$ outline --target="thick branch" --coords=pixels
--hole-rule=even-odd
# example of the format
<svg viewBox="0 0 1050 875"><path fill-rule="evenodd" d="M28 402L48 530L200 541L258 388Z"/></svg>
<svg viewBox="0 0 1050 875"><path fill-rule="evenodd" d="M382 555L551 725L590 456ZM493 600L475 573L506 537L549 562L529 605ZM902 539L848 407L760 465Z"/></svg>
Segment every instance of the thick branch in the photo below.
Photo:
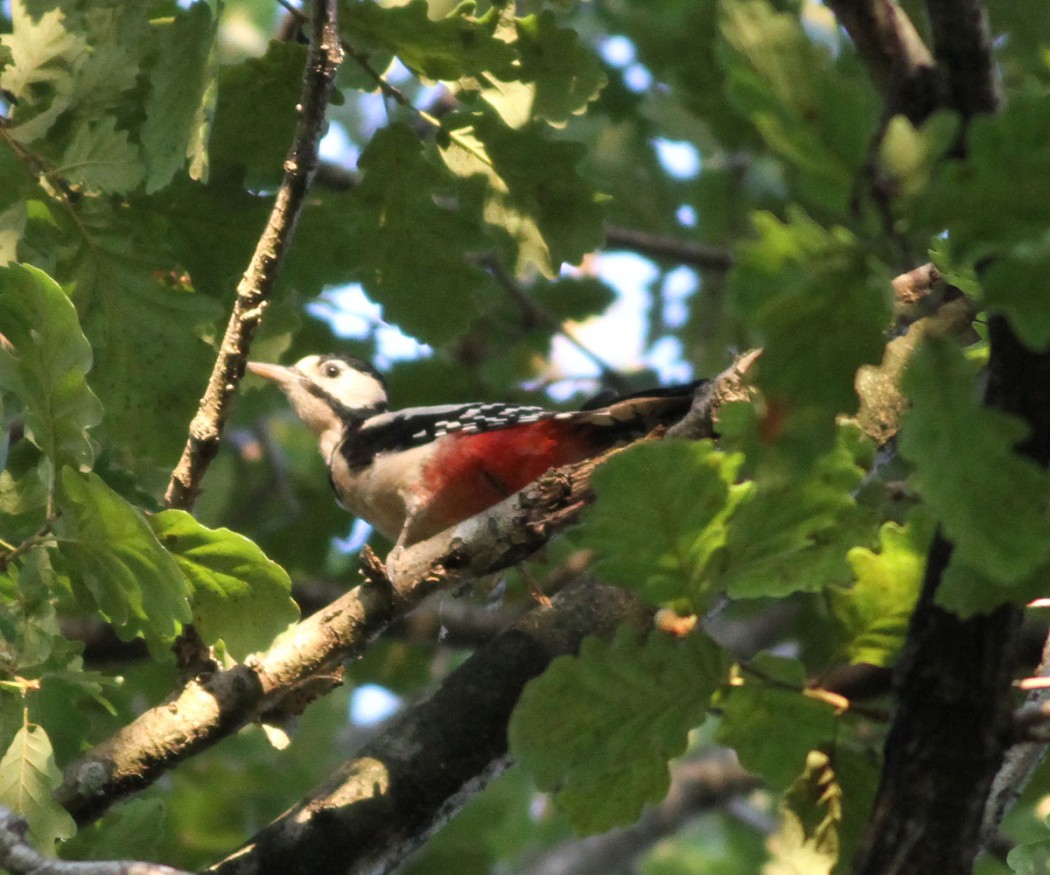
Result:
<svg viewBox="0 0 1050 875"><path fill-rule="evenodd" d="M849 35L875 83L886 97L888 115L902 113L914 122L922 121L938 104L938 83L933 58L905 11L892 0L829 0L829 5Z"/></svg>
<svg viewBox="0 0 1050 875"><path fill-rule="evenodd" d="M254 720L316 677L333 669L341 661L359 654L396 614L419 602L436 587L439 578L429 575L395 594L387 583L365 582L301 623L265 653L232 668L193 680L166 702L148 710L65 769L63 784L55 796L81 825L99 816L115 801L150 784L181 761L205 749Z"/></svg>
<svg viewBox="0 0 1050 875"><path fill-rule="evenodd" d="M915 612L899 668L898 711L887 742L883 776L867 838L855 870L860 875L969 871L979 845L986 798L1013 733L1010 680L1021 610L1009 604L989 614L963 620L935 605L935 593L952 554L952 545L938 534L929 555L923 591ZM1034 353L1022 345L1003 317L994 316L989 323L991 346L986 404L1022 417L1030 425L1030 434L1016 449L1044 467L1050 462L1050 353Z"/></svg>
<svg viewBox="0 0 1050 875"><path fill-rule="evenodd" d="M996 76L990 31L986 12L980 0L927 0L926 4L933 36L934 53L946 84L948 105L967 118L977 114L994 112L999 106L1001 98Z"/></svg>
<svg viewBox="0 0 1050 875"><path fill-rule="evenodd" d="M0 806L0 868L11 875L191 875L186 872L162 864L134 861L102 861L80 862L66 861L42 855L29 843L26 837L28 828L25 820L4 806Z"/></svg>
<svg viewBox="0 0 1050 875"><path fill-rule="evenodd" d="M964 620L934 604L935 596L954 549L939 533L930 551L923 588L900 662L897 692L898 709L886 743L882 779L865 842L858 854L854 875L927 875L932 872L969 872L978 848L979 832L985 797L1001 759L1010 728L1009 687L1013 638L1019 625L1019 611L1007 605L988 615Z"/></svg>
<svg viewBox="0 0 1050 875"><path fill-rule="evenodd" d="M294 875L322 872L361 873L388 872L458 810L467 799L507 766L506 724L525 684L543 671L556 655L575 653L584 637L592 634L609 635L625 621L645 626L651 614L634 596L616 588L581 582L558 595L550 608L537 609L481 649L446 679L433 696L396 718L386 733L366 746L307 797L257 834L251 842L209 871L219 875L254 875L261 872Z"/></svg>
<svg viewBox="0 0 1050 875"><path fill-rule="evenodd" d="M317 160L318 144L324 130L327 102L342 56L338 33L336 0L316 0L313 5L313 26L299 106L299 120L294 140L284 165L285 173L266 227L237 289L237 298L207 387L198 411L190 425L187 444L171 478L165 497L167 507L191 509L201 489L201 480L218 450L233 396L243 375L250 345L275 284L283 258L291 242Z"/></svg>
<svg viewBox="0 0 1050 875"><path fill-rule="evenodd" d="M1002 766L995 777L986 803L982 825L982 835L985 842L989 842L996 837L1002 820L1015 804L1030 779L1045 757L1046 751L1046 738L1038 741L1027 739L1013 745L1007 752ZM1023 737L1038 725L1038 721L1045 720L1044 712L1050 709L1050 686L1029 691L1025 705L1017 712L1015 720L1015 734ZM1038 676L1050 681L1050 636L1045 640Z"/></svg>

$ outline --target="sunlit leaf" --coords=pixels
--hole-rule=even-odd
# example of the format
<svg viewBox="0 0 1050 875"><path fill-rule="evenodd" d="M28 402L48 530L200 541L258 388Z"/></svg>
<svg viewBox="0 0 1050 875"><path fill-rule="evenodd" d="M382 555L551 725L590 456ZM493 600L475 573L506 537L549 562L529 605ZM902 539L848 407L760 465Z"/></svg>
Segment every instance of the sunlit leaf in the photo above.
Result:
<svg viewBox="0 0 1050 875"><path fill-rule="evenodd" d="M101 406L84 379L92 364L92 351L80 328L74 307L62 289L42 271L26 265L0 269L0 328L13 347L9 350L0 347L0 390L10 391L20 399L25 408L26 425L33 440L56 468L63 465L88 466L94 458L94 448L86 430L100 422L102 411Z"/></svg>
<svg viewBox="0 0 1050 875"><path fill-rule="evenodd" d="M933 520L927 513L915 512L904 526L891 522L884 523L880 532L880 549L876 552L864 547L855 547L846 555L855 575L855 582L849 589L829 591L832 609L845 631L845 656L852 663L866 663L878 666L892 665L906 635L912 609L920 591L929 545L933 532Z"/></svg>
<svg viewBox="0 0 1050 875"><path fill-rule="evenodd" d="M548 277L554 277L563 262L574 263L602 243L602 213L601 198L579 174L577 167L585 152L580 144L546 138L535 126L514 131L488 115L463 115L448 121L449 137L441 146L441 156L454 175L481 185L481 219L493 230L515 273L523 274L532 266Z"/></svg>
<svg viewBox="0 0 1050 875"><path fill-rule="evenodd" d="M50 10L35 20L27 11L23 0L13 0L11 7L12 33L0 36L0 44L10 52L11 61L0 73L0 86L17 99L27 97L32 85L51 82L67 74L64 66L87 51L87 47L82 37L67 30L64 24L64 15L60 9Z"/></svg>
<svg viewBox="0 0 1050 875"><path fill-rule="evenodd" d="M340 21L342 28L353 45L382 45L399 56L406 66L433 80L455 80L463 76L481 73L508 74L515 54L511 46L493 35L498 18L498 8L493 8L481 17L473 17L473 4L458 4L446 18L430 18L430 7L426 0L412 0L406 4L397 6L363 3L349 5Z"/></svg>
<svg viewBox="0 0 1050 875"><path fill-rule="evenodd" d="M187 583L174 558L160 543L143 514L119 496L94 474L85 476L67 468L62 471L61 516L56 524L60 553L68 565L74 588L85 596L111 622L122 637L129 638L142 634L152 645L161 645L173 639L181 623L191 620Z"/></svg>
<svg viewBox="0 0 1050 875"><path fill-rule="evenodd" d="M0 760L0 802L26 818L35 846L48 854L54 854L56 842L75 835L76 826L72 818L55 800L52 793L61 781L62 776L54 761L51 743L43 727L28 723L20 729Z"/></svg>
<svg viewBox="0 0 1050 875"><path fill-rule="evenodd" d="M150 517L149 522L160 541L171 554L192 586L191 602L194 624L207 644L222 638L231 654L238 660L264 648L300 614L290 596L291 582L283 568L268 559L256 545L245 537L227 529L210 529L203 526L187 513L177 510L167 510Z"/></svg>

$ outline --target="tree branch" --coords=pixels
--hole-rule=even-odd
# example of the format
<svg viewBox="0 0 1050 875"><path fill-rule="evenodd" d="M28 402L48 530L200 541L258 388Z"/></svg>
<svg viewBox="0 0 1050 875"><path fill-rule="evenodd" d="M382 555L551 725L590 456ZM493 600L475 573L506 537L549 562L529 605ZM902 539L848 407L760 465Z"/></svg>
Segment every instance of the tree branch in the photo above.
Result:
<svg viewBox="0 0 1050 875"><path fill-rule="evenodd" d="M28 828L26 821L5 806L0 806L0 868L12 875L190 875L190 873L161 864L133 861L104 861L76 862L60 860L40 854L26 839Z"/></svg>
<svg viewBox="0 0 1050 875"><path fill-rule="evenodd" d="M997 836L1001 822L1017 801L1028 782L1045 757L1048 739L1031 740L1032 730L1047 718L1043 715L1050 707L1050 686L1029 691L1025 704L1015 714L1015 735L1025 739L1013 745L1006 753L1003 764L995 776L985 807L981 830L985 843L989 843ZM1036 676L1050 680L1050 636L1045 640L1041 662Z"/></svg>
<svg viewBox="0 0 1050 875"><path fill-rule="evenodd" d="M614 225L606 225L604 229L606 241L606 248L625 248L653 258L667 259L703 270L727 271L733 264L733 255L728 249Z"/></svg>
<svg viewBox="0 0 1050 875"><path fill-rule="evenodd" d="M882 777L867 834L855 861L854 875L899 875L938 872L969 872L976 854L985 797L1000 760L1010 726L1009 687L1013 637L1019 625L1019 610L1007 605L989 615L963 620L935 604L935 595L954 548L939 532L930 551L923 587L898 667L897 710L885 747Z"/></svg>
<svg viewBox="0 0 1050 875"><path fill-rule="evenodd" d="M933 37L934 53L946 84L948 105L957 110L966 118L977 114L994 112L1000 105L1001 97L996 74L987 14L980 0L925 0Z"/></svg>
<svg viewBox="0 0 1050 875"><path fill-rule="evenodd" d="M860 875L969 870L979 845L986 799L1006 748L1013 739L1010 679L1021 609L1008 604L991 613L963 620L935 605L935 593L952 553L952 545L938 534L930 551L922 595L915 611L899 669L898 712L887 741L883 776L866 842L854 871ZM1044 467L1050 462L1050 353L1034 353L1021 344L1003 317L993 316L989 323L991 346L986 404L1022 417L1030 425L1030 434L1016 449Z"/></svg>
<svg viewBox="0 0 1050 875"><path fill-rule="evenodd" d="M317 160L318 143L323 133L328 98L343 55L338 36L336 0L315 0L310 46L305 67L296 134L284 165L285 173L266 227L261 235L249 264L238 285L236 301L207 388L189 428L189 437L181 458L173 471L165 496L167 507L191 509L198 495L202 479L219 448L223 429L234 394L243 375L250 345L275 284L283 258L291 242Z"/></svg>
<svg viewBox="0 0 1050 875"><path fill-rule="evenodd" d="M933 57L904 10L893 0L829 0L828 4L849 35L872 78L887 100L887 116L902 113L916 123L926 118L938 105L940 96L938 80Z"/></svg>
<svg viewBox="0 0 1050 875"><path fill-rule="evenodd" d="M284 697L292 695L317 676L330 672L340 661L360 654L399 612L403 612L432 592L441 578L429 573L397 593L386 582L371 580L355 588L330 605L300 623L265 652L235 667L192 680L167 701L150 709L66 768L63 782L55 797L81 825L95 819L120 798L146 787L183 760L207 748L278 706Z"/></svg>
<svg viewBox="0 0 1050 875"><path fill-rule="evenodd" d="M592 499L589 484L591 472L619 449L599 457L552 471L493 508L411 547L392 549L383 568L376 563L366 572L370 580L304 621L267 651L237 666L192 679L166 702L147 711L68 767L56 797L80 824L93 820L117 800L152 783L167 770L269 712L281 711L281 702L347 658L359 655L390 622L420 603L429 594L451 581L477 578L518 563L576 520L577 513ZM704 415L712 418L724 395L714 391L703 406ZM731 369L724 376L727 380L736 373Z"/></svg>
<svg viewBox="0 0 1050 875"><path fill-rule="evenodd" d="M550 608L538 608L482 648L447 678L433 696L396 717L387 732L364 747L312 793L258 833L251 842L208 871L217 875L248 875L277 871L291 875L331 871L349 873L389 872L445 822L476 792L507 767L506 724L526 682L540 674L555 656L575 653L584 637L593 634L608 636L625 621L644 627L651 624L651 612L635 596L617 588L581 582L558 594Z"/></svg>

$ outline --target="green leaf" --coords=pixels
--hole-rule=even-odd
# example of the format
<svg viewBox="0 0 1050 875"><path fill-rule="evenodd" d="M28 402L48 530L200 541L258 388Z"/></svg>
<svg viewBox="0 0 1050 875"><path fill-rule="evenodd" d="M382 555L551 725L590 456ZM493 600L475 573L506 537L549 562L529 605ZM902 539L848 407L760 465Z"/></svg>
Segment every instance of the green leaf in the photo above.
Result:
<svg viewBox="0 0 1050 875"><path fill-rule="evenodd" d="M64 154L59 172L72 183L79 185L90 191L125 193L135 188L141 183L144 172L138 147L129 141L128 131L115 129L116 121L112 116L96 122L85 121L78 125L71 142Z"/></svg>
<svg viewBox="0 0 1050 875"><path fill-rule="evenodd" d="M710 556L725 542L727 519L747 488L733 485L742 460L741 454L726 454L715 450L712 441L670 441L642 444L612 458L596 470L591 480L597 499L585 512L579 534L581 545L596 551L596 573L603 579L639 590L654 603L690 598L694 611L702 612L714 592L704 576Z"/></svg>
<svg viewBox="0 0 1050 875"><path fill-rule="evenodd" d="M917 215L933 233L948 229L947 241L957 259L975 262L1003 249L1010 250L1018 241L1042 238L1050 224L1050 155L1044 146L1050 137L1050 108L1041 93L1020 91L999 112L975 117L967 127L967 154L965 160L947 162L916 207Z"/></svg>
<svg viewBox="0 0 1050 875"><path fill-rule="evenodd" d="M62 639L53 600L54 573L44 549L33 549L23 556L18 568L18 582L15 594L11 599L0 601L0 632L5 642L5 662L8 657L13 661L12 670L23 676L36 676L31 670L45 664L51 656L55 642Z"/></svg>
<svg viewBox="0 0 1050 875"><path fill-rule="evenodd" d="M1008 250L1004 257L994 260L981 277L981 298L987 306L1005 314L1022 342L1034 350L1042 350L1050 345L1050 313L1047 308L1043 288L1050 271L1050 231L1031 241L1020 241Z"/></svg>
<svg viewBox="0 0 1050 875"><path fill-rule="evenodd" d="M283 164L294 135L297 118L295 109L298 100L306 54L305 46L292 42L273 41L263 57L249 59L239 64L222 66L220 73L214 123L208 145L212 164L217 168L223 163L242 166L246 172L245 184L252 188L274 188L283 176Z"/></svg>
<svg viewBox="0 0 1050 875"><path fill-rule="evenodd" d="M863 449L856 425L840 425L834 448L815 459L807 469L792 467L775 448L765 448L756 432L758 427L751 404L726 405L719 417L725 447L746 450L749 465L756 467L754 480L746 484L728 525L723 555L712 570L711 587L725 589L732 598L780 597L798 591L816 591L835 584L845 584L851 578L845 556L851 547L871 541L875 531L867 514L861 511L851 493L860 485L864 472L858 465L858 455Z"/></svg>
<svg viewBox="0 0 1050 875"><path fill-rule="evenodd" d="M488 115L463 115L445 120L449 138L440 144L441 156L454 175L480 186L480 219L495 232L516 275L522 276L533 266L545 276L554 278L563 262L574 263L603 243L601 198L579 175L576 166L584 156L583 144L546 139L537 125L515 131Z"/></svg>
<svg viewBox="0 0 1050 875"><path fill-rule="evenodd" d="M187 513L179 510L167 510L150 517L149 522L160 541L171 554L192 586L191 602L194 624L205 642L210 644L222 637L231 655L238 660L269 645L275 636L299 618L298 607L290 597L291 581L284 569L272 561L250 540L225 528L208 530Z"/></svg>
<svg viewBox="0 0 1050 875"><path fill-rule="evenodd" d="M22 144L37 143L44 156L57 158L68 147L71 127L83 137L104 118L119 118L121 126L137 126L141 119L139 109L128 100L138 85L144 59L150 56L153 43L147 4L115 4L106 8L74 9L65 3L65 17L61 23L71 34L76 30L75 42L48 63L48 82L34 84L12 112L14 121L13 136ZM49 10L39 20L42 26L50 14Z"/></svg>
<svg viewBox="0 0 1050 875"><path fill-rule="evenodd" d="M955 548L959 560L1002 586L1021 581L1050 559L1050 519L1047 514L1047 498L1050 494L1050 474L1014 450L1029 429L1019 418L981 405L975 396L974 376L961 350L950 341L931 339L916 353L904 377L903 387L913 403L903 422L900 451L916 465L910 481L936 515Z"/></svg>
<svg viewBox="0 0 1050 875"><path fill-rule="evenodd" d="M1006 861L1011 871L1020 875L1042 875L1050 870L1050 839L1019 844L1009 850Z"/></svg>
<svg viewBox="0 0 1050 875"><path fill-rule="evenodd" d="M773 858L763 869L764 875L828 875L839 858L839 830L843 815L843 792L828 754L814 750L808 754L803 772L789 787L779 805L781 821L780 830L767 841Z"/></svg>
<svg viewBox="0 0 1050 875"><path fill-rule="evenodd" d="M720 4L723 45L719 47L730 101L755 125L769 148L783 160L797 182L797 195L817 207L844 216L877 120L878 106L869 87L854 77L841 75L832 68L828 52L808 37L796 12L779 12L767 0L740 0Z"/></svg>
<svg viewBox="0 0 1050 875"><path fill-rule="evenodd" d="M536 299L542 309L559 320L582 320L587 317L605 311L616 299L616 293L608 284L595 277L582 276L560 278L556 280L538 282L529 290L529 294Z"/></svg>
<svg viewBox="0 0 1050 875"><path fill-rule="evenodd" d="M142 130L142 145L147 168L146 192L154 192L165 186L183 165L187 156L197 156L197 160L205 161L209 109L208 103L214 99L214 67L208 60L214 48L216 24L206 3L196 3L178 13L161 31L159 60L150 77L150 92L145 106L146 120ZM199 179L204 175L201 167L194 176Z"/></svg>
<svg viewBox="0 0 1050 875"><path fill-rule="evenodd" d="M0 142L0 268L17 259L17 249L24 232L28 215L27 199L32 188L32 182L10 144Z"/></svg>
<svg viewBox="0 0 1050 875"><path fill-rule="evenodd" d="M63 847L63 858L79 860L119 860L123 859L152 860L164 857L161 847L168 824L166 800L159 798L133 798L119 803L108 810L102 820L82 828L68 845Z"/></svg>
<svg viewBox="0 0 1050 875"><path fill-rule="evenodd" d="M515 52L509 44L495 37L494 33L499 17L495 7L482 17L473 17L473 3L460 3L447 17L434 19L429 18L430 6L425 0L413 0L405 5L387 6L371 3L357 3L347 6L340 20L341 28L352 45L382 46L398 55L405 65L428 79L449 81L480 74L511 75L511 64L515 59Z"/></svg>
<svg viewBox="0 0 1050 875"><path fill-rule="evenodd" d="M156 229L142 228L143 239L137 239L135 229L116 227L113 232L125 230L129 237L99 236L77 265L74 301L81 313L82 326L95 351L92 383L106 407L105 429L107 436L138 456L166 460L174 459L185 442L185 430L206 385L214 353L200 338L222 311L217 303L166 279L162 271L169 268L170 260L149 247L159 247Z"/></svg>
<svg viewBox="0 0 1050 875"><path fill-rule="evenodd" d="M65 17L59 9L48 11L35 20L28 12L23 0L13 0L11 7L12 33L0 36L0 44L11 52L11 60L0 74L0 88L9 92L18 100L27 99L32 101L31 89L34 85L52 82L67 75L66 66L89 50L84 38L67 30L64 23Z"/></svg>
<svg viewBox="0 0 1050 875"><path fill-rule="evenodd" d="M43 727L28 723L20 729L0 761L0 802L24 817L28 823L33 842L45 854L54 854L56 842L72 837L77 829L72 817L54 799L52 792L61 783L62 775L55 763L51 743Z"/></svg>
<svg viewBox="0 0 1050 875"><path fill-rule="evenodd" d="M520 62L514 67L512 81L503 81L502 74L489 72L485 77L489 82L481 91L482 97L497 110L505 123L511 128L520 128L533 119L542 118L554 126L563 127L571 115L582 114L590 102L596 99L607 78L595 56L582 44L575 30L558 27L552 10L543 10L539 14L517 19L515 25L517 40L514 45L520 54Z"/></svg>
<svg viewBox="0 0 1050 875"><path fill-rule="evenodd" d="M761 776L775 791L787 788L802 770L810 751L835 740L838 721L831 704L803 695L805 673L801 664L794 660L760 654L751 663L772 681L770 682L744 674L742 684L728 686L718 704L723 718L715 734L718 742L733 748L746 770Z"/></svg>
<svg viewBox="0 0 1050 875"><path fill-rule="evenodd" d="M408 333L430 343L446 340L466 327L474 315L473 293L485 279L482 271L468 260L466 252L482 243L475 228L456 212L435 204L435 188L447 183L445 176L424 160L420 139L405 126L396 123L377 132L358 163L365 175L356 192L359 208L355 228L355 252L359 255L363 281L375 299L383 304L385 318L400 325Z"/></svg>
<svg viewBox="0 0 1050 875"><path fill-rule="evenodd" d="M6 470L0 471L0 513L12 516L16 516L45 509L47 502L47 487L40 479L39 470L34 468L17 480Z"/></svg>
<svg viewBox="0 0 1050 875"><path fill-rule="evenodd" d="M756 340L765 347L758 368L758 385L786 415L819 416L817 424L830 423L837 414L854 412L859 404L854 386L856 371L863 364L879 364L884 350L883 333L891 317L889 271L868 255L866 247L844 228L825 229L796 209L786 223L765 212L754 216L759 238L740 247L738 264L729 276L730 292L736 313L757 332Z"/></svg>
<svg viewBox="0 0 1050 875"><path fill-rule="evenodd" d="M684 752L689 731L703 721L712 691L723 681L728 667L726 654L710 640L697 634L678 640L655 633L640 641L636 630L621 628L611 643L592 638L585 640L578 657L567 656L556 659L542 676L528 684L510 721L510 749L542 790L551 791L578 833L594 833L635 820L646 803L656 802L666 794L669 784L668 760Z"/></svg>
<svg viewBox="0 0 1050 875"><path fill-rule="evenodd" d="M61 515L55 527L59 540L59 551L68 565L75 591L86 596L113 624L121 638L128 639L141 634L158 650L173 639L181 624L191 620L187 583L173 557L161 545L143 514L110 489L96 474L81 475L69 468L62 470Z"/></svg>
<svg viewBox="0 0 1050 875"><path fill-rule="evenodd" d="M953 144L958 133L959 123L957 114L949 112L938 112L927 119L920 128L916 128L905 116L895 116L890 120L880 144L879 151L880 164L888 177L888 182L901 197L916 197L924 192L938 164Z"/></svg>
<svg viewBox="0 0 1050 875"><path fill-rule="evenodd" d="M920 508L911 514L905 526L887 521L880 530L880 550L875 552L865 547L854 547L846 555L855 575L855 583L847 590L832 589L829 593L832 610L845 632L845 656L851 664L864 663L879 666L892 666L904 640L913 608L921 587L928 549L933 534L934 520Z"/></svg>
<svg viewBox="0 0 1050 875"><path fill-rule="evenodd" d="M94 456L94 449L86 430L100 422L102 411L100 403L86 383L85 376L92 364L92 350L80 329L75 309L63 290L42 271L27 265L0 269L0 324L14 351L0 348L0 389L14 393L24 403L26 426L31 438L57 469L64 465L91 466Z"/></svg>
<svg viewBox="0 0 1050 875"><path fill-rule="evenodd" d="M984 571L969 564L955 551L944 573L936 594L936 604L965 618L982 613L989 613L1007 601L1018 605L1046 596L1046 582L1050 573L1050 561L1039 565L1033 572L1007 584L993 578Z"/></svg>

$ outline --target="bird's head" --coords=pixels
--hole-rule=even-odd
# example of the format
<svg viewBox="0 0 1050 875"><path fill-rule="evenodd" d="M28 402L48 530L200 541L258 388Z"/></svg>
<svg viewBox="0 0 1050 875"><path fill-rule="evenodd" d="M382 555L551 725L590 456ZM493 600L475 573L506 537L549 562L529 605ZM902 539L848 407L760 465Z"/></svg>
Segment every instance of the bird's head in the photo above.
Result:
<svg viewBox="0 0 1050 875"><path fill-rule="evenodd" d="M351 356L337 355L309 355L289 367L266 363L248 362L247 367L250 372L275 383L281 388L299 417L318 437L333 431L341 431L343 427L385 411L387 407L387 398L383 378L369 363Z"/></svg>

